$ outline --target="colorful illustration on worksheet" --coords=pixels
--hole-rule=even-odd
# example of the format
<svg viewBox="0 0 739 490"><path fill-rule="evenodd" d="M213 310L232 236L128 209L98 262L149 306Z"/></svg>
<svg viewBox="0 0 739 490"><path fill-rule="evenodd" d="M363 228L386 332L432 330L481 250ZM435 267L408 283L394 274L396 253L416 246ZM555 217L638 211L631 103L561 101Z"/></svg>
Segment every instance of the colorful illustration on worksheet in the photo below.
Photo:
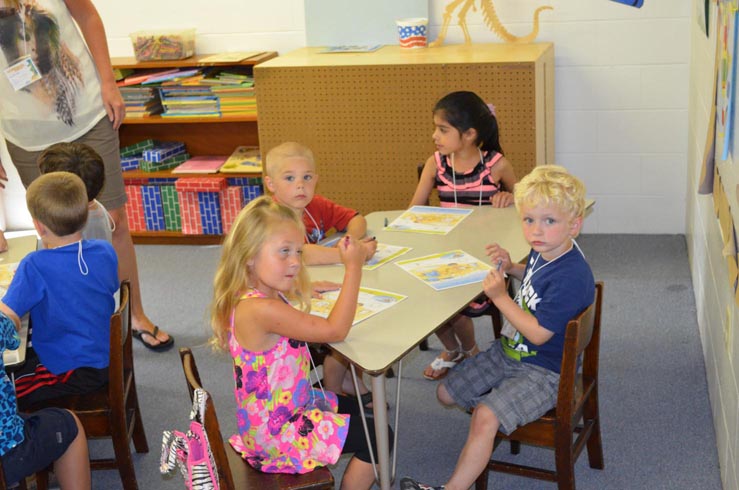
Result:
<svg viewBox="0 0 739 490"><path fill-rule="evenodd" d="M407 296L391 292L367 288L360 288L358 299L357 308L353 323L355 325L362 321L391 307L404 300ZM339 290L321 293L321 298L312 298L311 303L311 314L321 317L327 318L334 306L338 297Z"/></svg>
<svg viewBox="0 0 739 490"><path fill-rule="evenodd" d="M461 250L454 250L447 252L396 262L396 264L437 291L481 282L490 269L490 265L481 261Z"/></svg>
<svg viewBox="0 0 739 490"><path fill-rule="evenodd" d="M385 228L390 231L402 231L446 235L474 210L470 208L446 208L427 206L414 206L404 212Z"/></svg>

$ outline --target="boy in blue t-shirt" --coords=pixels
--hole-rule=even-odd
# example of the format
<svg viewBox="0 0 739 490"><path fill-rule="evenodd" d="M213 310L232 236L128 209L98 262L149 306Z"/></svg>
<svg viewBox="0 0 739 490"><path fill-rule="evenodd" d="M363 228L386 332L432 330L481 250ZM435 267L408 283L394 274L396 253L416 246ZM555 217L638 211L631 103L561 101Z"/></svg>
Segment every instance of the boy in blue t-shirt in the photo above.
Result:
<svg viewBox="0 0 739 490"><path fill-rule="evenodd" d="M119 287L117 257L111 244L101 240L82 240L81 232L87 220L87 194L82 180L70 172L51 172L38 178L28 187L26 201L36 229L45 247L28 255L20 262L7 292L0 302L0 311L20 326L20 317L30 312L32 342L24 364L16 373L16 394L20 408L48 399L70 394L89 393L105 385L108 380L110 318L115 308L114 294Z"/></svg>
<svg viewBox="0 0 739 490"><path fill-rule="evenodd" d="M18 414L13 384L6 374L2 354L7 349L17 349L20 342L14 323L5 315L0 312L0 456L5 476L5 485L9 486L53 463L56 476L62 489L91 489L88 449L84 430L76 416L70 411L54 408L47 408L31 414Z"/></svg>
<svg viewBox="0 0 739 490"><path fill-rule="evenodd" d="M566 324L594 302L595 286L592 272L574 239L581 229L585 207L585 188L580 180L570 175L562 166L546 165L537 167L514 187L515 204L521 218L524 235L531 248L527 264L512 263L508 252L497 245L489 245L486 252L495 266L482 282L485 293L506 318L500 341L495 341L489 349L455 367L437 389L437 398L445 406L457 405L473 412L468 437L452 475L443 489L467 489L472 485L490 460L497 430L509 434L519 427L539 418L556 405ZM522 281L515 299L511 299L506 293L505 272ZM401 490L426 490L435 488L405 477L401 482Z"/></svg>

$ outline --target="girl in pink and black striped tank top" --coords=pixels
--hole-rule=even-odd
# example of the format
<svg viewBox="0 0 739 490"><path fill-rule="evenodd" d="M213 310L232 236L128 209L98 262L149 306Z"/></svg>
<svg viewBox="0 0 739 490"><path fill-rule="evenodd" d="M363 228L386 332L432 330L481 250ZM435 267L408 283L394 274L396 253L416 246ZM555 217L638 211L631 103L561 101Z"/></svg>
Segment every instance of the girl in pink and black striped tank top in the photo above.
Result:
<svg viewBox="0 0 739 490"><path fill-rule="evenodd" d="M477 95L472 92L461 91L448 94L438 101L433 111L434 131L432 136L437 150L426 162L410 205L426 205L433 188L437 188L441 207L463 207L487 205L506 207L513 204L512 189L517 180L512 165L504 156L500 145L497 120L492 109ZM472 320L466 315L458 315L436 332L445 348L442 352L424 371L424 377L433 380L442 378L454 364L479 352L476 344ZM479 308L487 306L485 301Z"/></svg>
<svg viewBox="0 0 739 490"><path fill-rule="evenodd" d="M427 204L432 189L436 186L442 207L489 205L505 207L513 204L512 189L517 180L512 165L504 156L500 145L497 119L489 106L478 96L471 92L452 92L438 101L434 109L433 116L435 129L432 135L437 151L426 161L410 206Z"/></svg>

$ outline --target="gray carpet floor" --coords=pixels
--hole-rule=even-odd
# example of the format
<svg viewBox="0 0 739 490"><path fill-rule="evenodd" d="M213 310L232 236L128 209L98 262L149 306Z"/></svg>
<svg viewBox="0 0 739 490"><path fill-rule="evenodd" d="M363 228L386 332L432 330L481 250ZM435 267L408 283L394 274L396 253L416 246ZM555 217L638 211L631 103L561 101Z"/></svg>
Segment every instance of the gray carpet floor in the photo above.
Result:
<svg viewBox="0 0 739 490"><path fill-rule="evenodd" d="M603 471L589 469L585 454L575 468L578 489L721 489L716 447L684 236L591 235L580 238L580 243L593 268L596 278L605 282L601 363L601 404L602 432L606 467ZM147 314L176 338L176 346L192 346L205 387L212 393L223 432L228 436L235 431L234 406L230 360L226 354L214 352L206 344L209 335L207 313L215 267L219 257L220 247L172 246L136 246ZM412 476L432 484L441 484L450 474L468 431L468 416L458 410L443 409L434 399L435 383L423 379L421 369L439 353L440 343L432 336L430 351L413 351L404 361L399 437L398 476ZM162 430L187 427L189 400L176 348L163 354L150 351L137 343L135 349L137 384L151 452L134 456L140 489L184 488L181 476L162 477L158 471ZM493 473L489 480L493 489L555 489L554 484ZM524 446L516 461L553 466L553 452ZM121 488L120 480L116 471L101 471L93 473L93 489ZM477 340L483 347L493 340L489 320L477 320ZM109 444L99 441L90 446L94 453L113 453ZM338 482L348 460L345 456L333 470ZM394 393L397 379L388 380L388 393ZM505 445L497 452L508 458Z"/></svg>

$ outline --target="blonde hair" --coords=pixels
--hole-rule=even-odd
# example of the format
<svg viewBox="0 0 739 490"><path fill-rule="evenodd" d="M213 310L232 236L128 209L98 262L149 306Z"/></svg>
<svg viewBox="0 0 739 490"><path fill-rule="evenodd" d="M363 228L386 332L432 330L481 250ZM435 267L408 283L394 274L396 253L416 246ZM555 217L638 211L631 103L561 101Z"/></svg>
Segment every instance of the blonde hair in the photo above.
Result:
<svg viewBox="0 0 739 490"><path fill-rule="evenodd" d="M27 206L32 217L41 223L57 236L67 236L82 230L86 224L88 213L88 203L85 185L78 175L68 172L50 172L39 177L33 181L27 190L26 198Z"/></svg>
<svg viewBox="0 0 739 490"><path fill-rule="evenodd" d="M302 158L308 161L315 167L315 160L312 151L306 146L296 142L285 142L269 150L267 154L265 162L265 172L268 177L275 178L285 160L289 158Z"/></svg>
<svg viewBox="0 0 739 490"><path fill-rule="evenodd" d="M522 207L555 206L573 218L582 217L585 209L585 186L578 178L572 175L563 167L555 165L536 166L532 171L514 186L514 197L516 208L520 212Z"/></svg>
<svg viewBox="0 0 739 490"><path fill-rule="evenodd" d="M260 251L273 232L276 225L287 222L293 224L304 235L304 225L292 209L275 201L271 197L263 196L250 202L245 208L241 210L223 243L222 252L214 280L214 295L211 307L211 324L213 331L212 344L220 349L227 350L228 336L232 312L239 301L239 297L249 285L252 279L248 264ZM286 293L289 300L297 302L300 309L307 312L310 307L310 284L306 268L301 264L293 290Z"/></svg>

